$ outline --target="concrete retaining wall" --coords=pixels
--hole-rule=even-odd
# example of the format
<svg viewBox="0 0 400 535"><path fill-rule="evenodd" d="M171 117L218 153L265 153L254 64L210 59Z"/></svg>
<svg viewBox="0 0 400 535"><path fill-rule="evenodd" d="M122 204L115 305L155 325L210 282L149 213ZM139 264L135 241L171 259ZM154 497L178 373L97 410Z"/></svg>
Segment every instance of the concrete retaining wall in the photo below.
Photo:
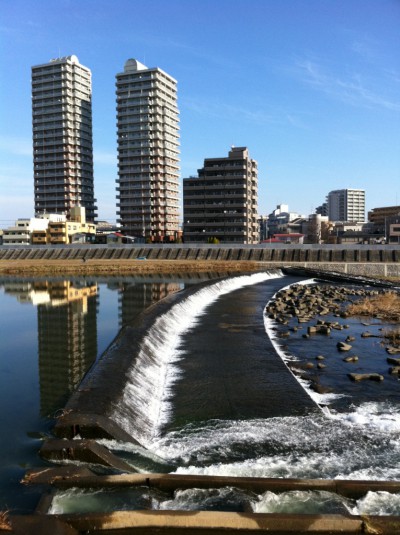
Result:
<svg viewBox="0 0 400 535"><path fill-rule="evenodd" d="M328 271L334 271L351 275L386 277L400 277L400 246L355 245L351 246L329 245L302 245L272 246L268 245L219 246L159 245L83 246L40 246L0 247L0 261L9 261L35 260L48 261L72 260L92 263L99 260L113 261L117 267L119 260L140 261L144 260L211 261L259 262L262 269L277 268L288 265Z"/></svg>

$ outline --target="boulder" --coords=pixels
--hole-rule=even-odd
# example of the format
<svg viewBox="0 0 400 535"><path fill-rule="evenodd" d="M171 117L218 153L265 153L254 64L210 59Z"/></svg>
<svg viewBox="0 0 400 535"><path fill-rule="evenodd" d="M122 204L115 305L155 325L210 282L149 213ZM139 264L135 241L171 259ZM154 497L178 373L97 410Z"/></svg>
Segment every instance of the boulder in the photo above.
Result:
<svg viewBox="0 0 400 535"><path fill-rule="evenodd" d="M365 380L384 381L384 377L381 375L377 373L363 374L351 373L347 375L351 378L350 379L356 382L360 381Z"/></svg>
<svg viewBox="0 0 400 535"><path fill-rule="evenodd" d="M357 362L358 360L358 356L354 355L355 356L348 356L343 359L344 362Z"/></svg>
<svg viewBox="0 0 400 535"><path fill-rule="evenodd" d="M390 355L400 354L400 348L392 346L387 346L386 349L387 353L392 354Z"/></svg>
<svg viewBox="0 0 400 535"><path fill-rule="evenodd" d="M396 366L400 366L400 358L394 358L388 357L387 360L388 363L391 364L395 365Z"/></svg>
<svg viewBox="0 0 400 535"><path fill-rule="evenodd" d="M337 349L340 351L348 351L352 349L352 347L351 345L346 343L347 342L338 342L337 345Z"/></svg>

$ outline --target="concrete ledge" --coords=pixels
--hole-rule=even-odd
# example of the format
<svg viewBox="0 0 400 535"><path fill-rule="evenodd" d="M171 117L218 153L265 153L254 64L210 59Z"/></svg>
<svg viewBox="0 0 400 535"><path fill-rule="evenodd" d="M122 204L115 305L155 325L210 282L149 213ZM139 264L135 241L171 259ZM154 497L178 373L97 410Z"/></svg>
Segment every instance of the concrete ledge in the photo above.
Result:
<svg viewBox="0 0 400 535"><path fill-rule="evenodd" d="M93 463L114 468L126 472L133 472L134 470L131 466L114 455L106 448L102 446L95 441L91 440L77 440L47 439L44 443L40 450L40 454L44 459L54 461L64 461L68 460L79 461L89 463Z"/></svg>
<svg viewBox="0 0 400 535"><path fill-rule="evenodd" d="M76 411L70 412L66 411L63 415L59 417L53 429L54 434L58 437L73 439L77 434L89 439L97 439L101 438L110 439L114 439L127 442L132 442L136 443L133 438L108 417L102 415L96 414L81 413Z"/></svg>
<svg viewBox="0 0 400 535"><path fill-rule="evenodd" d="M400 517L347 517L339 515L297 515L211 512L203 511L190 512L170 511L118 511L113 513L105 514L99 513L67 515L31 515L10 517L9 522L10 528L3 532L18 535L80 535L85 534L118 535L141 534L158 535L164 532L170 535L195 533L221 535L232 532L239 534L255 534L266 531L271 535L315 534L344 535L362 534L397 535L400 531Z"/></svg>
<svg viewBox="0 0 400 535"><path fill-rule="evenodd" d="M202 511L190 512L172 511L168 512L162 511L139 511L135 512L125 511L109 514L65 515L56 515L61 520L69 524L79 532L110 534L114 533L123 534L133 533L158 534L163 531L169 534L182 533L225 534L231 531L238 533L257 533L266 531L270 534L297 534L301 533L316 534L346 534L363 533L363 520L359 517L349 518L338 515L289 515L215 512Z"/></svg>

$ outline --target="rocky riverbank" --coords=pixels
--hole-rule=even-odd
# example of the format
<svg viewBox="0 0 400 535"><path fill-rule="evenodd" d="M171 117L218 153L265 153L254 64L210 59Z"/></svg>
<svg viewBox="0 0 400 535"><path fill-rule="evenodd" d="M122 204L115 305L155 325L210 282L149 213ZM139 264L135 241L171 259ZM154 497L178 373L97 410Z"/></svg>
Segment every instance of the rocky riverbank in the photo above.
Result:
<svg viewBox="0 0 400 535"><path fill-rule="evenodd" d="M287 354L286 362L293 373L308 382L311 389L321 394L333 392L341 395L344 385L344 381L358 383L365 380L377 382L400 380L400 346L394 336L389 340L386 334L389 326L396 327L398 323L390 323L393 318L393 311L386 317L376 304L369 316L352 316L353 304L365 300L371 300L376 303L385 299L388 294L396 292L374 288L355 287L321 283L309 285L297 284L280 291L266 307L265 314L272 321L279 345Z"/></svg>

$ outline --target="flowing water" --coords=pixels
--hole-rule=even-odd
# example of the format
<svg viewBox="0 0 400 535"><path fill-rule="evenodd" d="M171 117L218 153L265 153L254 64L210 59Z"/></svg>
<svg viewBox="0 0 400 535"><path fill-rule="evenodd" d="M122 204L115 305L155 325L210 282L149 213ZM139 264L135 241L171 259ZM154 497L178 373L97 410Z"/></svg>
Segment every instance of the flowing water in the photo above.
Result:
<svg viewBox="0 0 400 535"><path fill-rule="evenodd" d="M278 271L239 277L207 283L163 312L148 329L140 349L132 358L124 388L118 395L122 401L113 408L113 419L141 444L101 441L140 472L155 472L255 477L322 478L391 480L400 479L400 413L395 380L349 388L348 379L336 379L331 383L336 389L329 395L315 395L304 381L298 381L285 365L285 359L296 357L289 352L303 346L300 338L282 346L264 315L265 305L281 287L298 282L300 278L283 276ZM74 489L59 493L50 512L88 510L143 509L209 509L266 512L333 512L400 514L400 496L374 492L355 502L342 499L328 493L265 493L260 496L227 487L223 489L192 489L177 491L173 496L143 489L87 492ZM313 352L326 349L327 340L321 338L313 340Z"/></svg>

